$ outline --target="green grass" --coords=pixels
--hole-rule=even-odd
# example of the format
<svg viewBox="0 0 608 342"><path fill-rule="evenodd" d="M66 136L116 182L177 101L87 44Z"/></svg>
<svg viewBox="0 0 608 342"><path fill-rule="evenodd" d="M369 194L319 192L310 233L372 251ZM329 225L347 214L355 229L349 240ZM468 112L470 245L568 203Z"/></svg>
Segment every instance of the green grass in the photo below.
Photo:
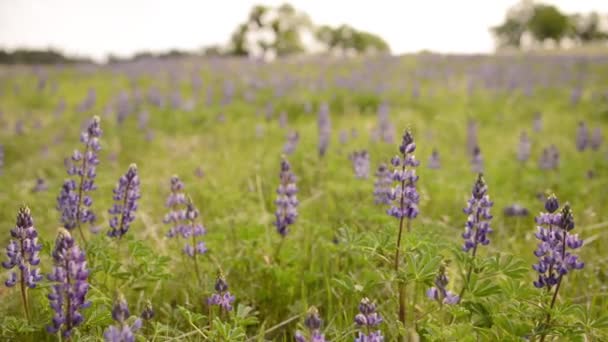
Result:
<svg viewBox="0 0 608 342"><path fill-rule="evenodd" d="M347 341L355 338L353 320L361 297L375 299L385 320L379 327L390 342L398 339L396 280L392 269L398 222L385 214L385 208L373 204L373 179L356 180L347 156L353 149L369 149L373 170L398 152L399 134L408 126L416 138L419 166L420 215L413 223L413 232L405 236L401 278L408 282L409 302L407 332L416 335L412 318L415 311L418 334L432 340L517 340L530 335L544 312L538 306L542 292L533 287L534 215L544 209L536 194L552 192L573 206L578 232L587 242L579 252L587 267L568 275L560 291L558 321L551 334L574 338L607 339L603 325L588 323L599 319L606 306L608 199L608 162L605 144L600 151L577 152L574 143L577 124L581 120L608 133L608 102L591 95L608 90L608 68L599 61L567 64L549 58L497 57L462 59L435 59L411 56L382 63L358 81L358 90L330 87L316 91L305 85L277 98L269 85L257 92L254 103L246 103L239 94L230 105L218 105L224 79L233 79L240 95L247 86L239 81L252 78L268 82L286 77L316 80L321 76L336 77L360 72L370 60L282 63L258 66L234 61L222 63L183 61L175 64L182 76L178 86L186 98L193 96L188 81L193 70L200 72L206 86L215 87L215 104L205 105L205 91L201 92L196 109L190 112L145 106L155 138L147 142L146 133L137 129L137 111L119 127L113 115L103 115L105 106L121 90L131 89L127 75L103 69L85 72L67 68L45 70L58 86L57 93L35 91L36 79L28 69L0 69L0 108L3 112L0 138L6 152L0 184L1 245L7 244L18 206L24 202L30 207L44 246L41 265L44 275L51 271L50 251L60 222L55 199L66 176L62 160L80 145L78 139L82 124L93 115L101 115L104 134L93 205L103 232L96 236L88 233L87 259L93 271L89 296L95 305L83 311L87 321L78 329L77 340L99 340L110 321L111 302L117 288L126 295L133 315L140 313L146 299L151 299L157 318L145 326L141 338L157 341L219 339L224 329L236 335L223 340L246 340L235 327L241 327L250 340L292 341L295 329L301 329L307 307L317 305L324 321L323 331L330 341ZM458 250L466 217L462 211L475 179L465 148L467 119L476 119L494 213L492 243L480 249L480 275L475 284L482 286L485 273L491 281L486 293L478 288L464 305L442 309L424 296L442 259L449 261L450 288L458 292L462 286L463 255ZM208 232L204 239L210 251L201 261L203 276L200 284L194 278L191 261L181 256L182 244L164 237L169 227L162 224L171 175L178 174L199 210ZM279 111L288 110L288 126L301 134L296 152L288 157L298 178L299 218L281 247L279 263L272 259L280 239L273 226L274 199L286 130L278 126ZM0 289L0 317L2 339L33 341L56 339L43 331L50 318L47 283L32 291L33 322L25 323L18 288ZM131 162L139 166L142 194L137 217L118 255L115 242L106 238L112 190ZM526 97L520 89L511 92L482 89L468 93L465 69L491 63L495 69L514 66L553 81ZM212 293L218 267L223 270L241 311L240 317L210 323L205 299ZM375 106L384 101L390 102L390 116L398 134L395 144L371 141L369 132L376 124ZM317 156L316 107L325 100L331 104L332 138L328 154L322 159ZM542 149L555 143L561 152L561 165L558 171L541 171L536 164ZM581 103L570 104L570 94L575 82L557 82L560 73L573 74L570 70L581 70L586 82ZM134 78L139 90L154 84L169 94L174 86L163 72ZM528 131L533 141L532 159L522 166L515 157L520 131ZM453 71L449 79L420 78L420 99L410 97L414 72L438 73L448 68ZM95 108L84 114L73 110L91 86L98 92ZM504 218L502 208L516 202L531 210L528 218ZM442 169L430 171L425 164L434 147L441 153ZM338 131L356 129L359 136L342 145L338 140ZM543 131L532 133L532 119L538 109L543 112ZM47 179L48 192L30 193L37 176ZM59 119L51 114L61 97L69 106ZM271 101L276 111L272 121L264 121L264 107ZM16 136L13 127L18 119L25 120L26 134ZM507 256L515 256L511 274L504 269ZM304 113L304 102L314 103L315 113ZM256 137L256 125L264 126L264 137ZM202 179L194 175L197 166L206 172ZM220 111L226 118L225 124L215 120ZM379 81L386 85L383 93L376 92ZM586 171L593 170L596 177L588 180ZM20 85L20 95L13 93L14 84ZM242 312L247 305L255 314Z"/></svg>

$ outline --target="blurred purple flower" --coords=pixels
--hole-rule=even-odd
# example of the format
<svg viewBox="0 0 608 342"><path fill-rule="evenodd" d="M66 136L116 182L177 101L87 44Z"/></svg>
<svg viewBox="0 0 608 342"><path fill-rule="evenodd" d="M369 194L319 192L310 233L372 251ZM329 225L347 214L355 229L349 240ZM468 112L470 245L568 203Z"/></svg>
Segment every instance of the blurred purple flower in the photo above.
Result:
<svg viewBox="0 0 608 342"><path fill-rule="evenodd" d="M110 237L115 237L120 238L127 233L131 223L134 221L136 212L138 207L136 202L141 198L140 189L140 183L136 164L131 164L126 174L120 177L119 181L116 187L113 191L113 199L115 202L113 206L108 212L112 216L109 222L111 228L107 235Z"/></svg>

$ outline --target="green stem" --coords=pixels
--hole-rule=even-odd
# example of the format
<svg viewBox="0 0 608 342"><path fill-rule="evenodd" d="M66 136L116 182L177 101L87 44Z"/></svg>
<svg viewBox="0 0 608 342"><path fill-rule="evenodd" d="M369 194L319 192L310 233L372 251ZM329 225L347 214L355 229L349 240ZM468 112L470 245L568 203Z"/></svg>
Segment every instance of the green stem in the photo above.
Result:
<svg viewBox="0 0 608 342"><path fill-rule="evenodd" d="M550 309L551 311L554 307L561 284L562 283L563 275L560 274L557 285L556 286L555 292L553 294L552 299L550 305ZM562 260L563 260L565 256L566 242L566 230L563 231L562 240ZM551 318L551 314L550 310L547 314L545 322L545 326L549 326ZM546 337L546 333L544 331L541 337L540 342L544 342Z"/></svg>

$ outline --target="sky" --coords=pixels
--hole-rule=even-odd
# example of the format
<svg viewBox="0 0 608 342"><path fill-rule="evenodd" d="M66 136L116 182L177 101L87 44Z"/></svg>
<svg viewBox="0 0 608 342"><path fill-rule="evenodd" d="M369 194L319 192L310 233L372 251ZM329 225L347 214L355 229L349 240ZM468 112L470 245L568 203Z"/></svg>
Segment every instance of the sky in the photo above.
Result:
<svg viewBox="0 0 608 342"><path fill-rule="evenodd" d="M198 0L0 0L0 48L55 48L72 55L88 56L101 61L109 54L129 56L139 50L160 51L171 49L197 50L206 45L226 43L236 26L247 18L249 11L254 4L278 5L286 1L264 0L226 0L220 1ZM358 29L378 34L387 41L394 53L416 52L424 49L439 52L479 53L490 52L494 49L494 42L488 28L503 21L506 10L517 0L304 0L290 0L293 6L307 13L315 23L333 25L348 24ZM596 11L608 13L608 0L547 0L543 3L554 4L566 13Z"/></svg>

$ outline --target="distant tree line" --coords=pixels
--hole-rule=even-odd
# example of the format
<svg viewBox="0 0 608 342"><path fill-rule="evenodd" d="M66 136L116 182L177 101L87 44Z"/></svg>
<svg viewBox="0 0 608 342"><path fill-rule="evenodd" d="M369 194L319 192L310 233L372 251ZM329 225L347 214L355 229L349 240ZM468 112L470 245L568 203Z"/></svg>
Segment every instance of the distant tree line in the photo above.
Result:
<svg viewBox="0 0 608 342"><path fill-rule="evenodd" d="M583 45L593 43L608 43L608 14L600 14L596 12L569 14L562 13L557 7L528 0L523 0L508 10L503 23L490 29L496 38L498 48L509 47L520 48L526 45L541 45L549 41L559 46L566 40L575 45Z"/></svg>
<svg viewBox="0 0 608 342"><path fill-rule="evenodd" d="M66 64L87 62L91 62L91 60L86 58L78 58L65 56L65 55L58 51L50 49L45 50L25 49L18 49L13 51L9 51L0 49L0 64Z"/></svg>

